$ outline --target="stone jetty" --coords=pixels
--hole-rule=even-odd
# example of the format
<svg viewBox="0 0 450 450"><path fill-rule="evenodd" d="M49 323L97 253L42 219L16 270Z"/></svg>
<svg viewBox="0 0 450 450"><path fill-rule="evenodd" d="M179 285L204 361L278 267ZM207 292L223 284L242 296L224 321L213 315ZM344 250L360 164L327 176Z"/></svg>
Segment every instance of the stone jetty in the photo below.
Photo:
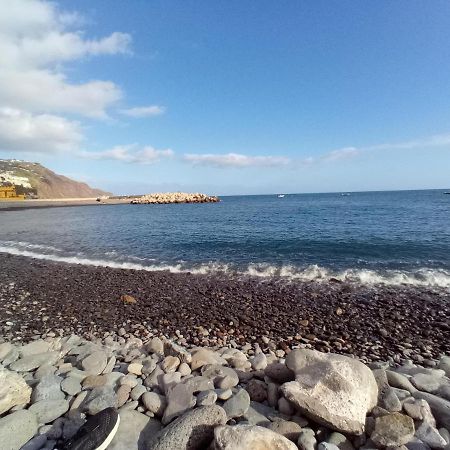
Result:
<svg viewBox="0 0 450 450"><path fill-rule="evenodd" d="M215 196L209 196L205 194L199 193L189 193L178 192L174 193L157 193L147 194L137 198L131 200L131 204L163 204L186 203L214 203L220 201L219 197Z"/></svg>
<svg viewBox="0 0 450 450"><path fill-rule="evenodd" d="M259 449L296 450L407 449L411 450L450 449L450 357L443 355L426 368L409 361L363 363L354 357L321 352L301 347L287 350L284 358L271 351L263 352L257 343L219 347L184 347L182 337L172 341L161 335L153 335L144 340L127 333L106 332L102 337L87 339L74 335L62 337L52 332L35 336L28 343L12 342L0 338L0 448L9 450L24 449L49 450L58 448L78 430L89 416L109 407L117 408L121 419L118 431L108 449L115 450L255 450Z"/></svg>

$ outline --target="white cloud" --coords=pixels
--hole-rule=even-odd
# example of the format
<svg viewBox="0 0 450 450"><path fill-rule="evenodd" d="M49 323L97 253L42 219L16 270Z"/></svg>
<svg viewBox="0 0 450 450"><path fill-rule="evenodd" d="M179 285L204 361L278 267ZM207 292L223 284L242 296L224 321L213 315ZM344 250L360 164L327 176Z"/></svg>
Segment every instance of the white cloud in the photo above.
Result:
<svg viewBox="0 0 450 450"><path fill-rule="evenodd" d="M42 0L10 0L0 2L0 105L21 109L31 112L74 113L91 117L105 117L107 109L123 97L120 88L110 81L92 80L76 84L69 81L61 64L88 56L121 54L129 52L131 38L128 34L117 32L99 39L86 39L82 30L71 30L81 22L76 14L61 12L55 3Z"/></svg>
<svg viewBox="0 0 450 450"><path fill-rule="evenodd" d="M328 153L327 153L320 158L323 159L323 160L329 162L341 160L350 159L354 157L359 155L362 151L354 147L345 147L345 148L334 150Z"/></svg>
<svg viewBox="0 0 450 450"><path fill-rule="evenodd" d="M250 156L233 153L226 154L184 154L183 160L194 164L218 167L264 167L283 166L287 165L291 162L290 158L273 156Z"/></svg>
<svg viewBox="0 0 450 450"><path fill-rule="evenodd" d="M78 123L66 120L65 118L47 114L33 114L9 108L0 108L0 150L6 151L27 152L44 152L48 153L66 151L71 151L78 147L83 138Z"/></svg>
<svg viewBox="0 0 450 450"><path fill-rule="evenodd" d="M150 105L152 106L136 107L125 109L120 110L121 113L131 117L138 118L161 115L165 113L166 109L165 107L157 105Z"/></svg>
<svg viewBox="0 0 450 450"><path fill-rule="evenodd" d="M99 160L115 160L130 163L150 164L158 162L162 159L166 158L170 158L174 156L174 152L170 149L159 150L152 147L151 146L139 147L135 144L131 144L132 145L117 146L105 151L95 152L83 152L79 155L85 158Z"/></svg>

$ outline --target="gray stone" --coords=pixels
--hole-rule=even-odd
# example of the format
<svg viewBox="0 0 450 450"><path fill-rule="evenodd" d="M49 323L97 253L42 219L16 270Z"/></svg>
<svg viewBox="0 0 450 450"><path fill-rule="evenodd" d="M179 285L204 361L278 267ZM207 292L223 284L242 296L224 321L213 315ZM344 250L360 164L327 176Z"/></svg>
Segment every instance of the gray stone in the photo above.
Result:
<svg viewBox="0 0 450 450"><path fill-rule="evenodd" d="M69 402L65 400L42 400L37 402L30 406L29 411L35 414L39 424L46 424L52 422L59 417L65 414L69 409Z"/></svg>
<svg viewBox="0 0 450 450"><path fill-rule="evenodd" d="M38 354L42 354L49 351L50 347L50 343L42 340L38 340L29 343L20 348L19 351L22 357L25 357Z"/></svg>
<svg viewBox="0 0 450 450"><path fill-rule="evenodd" d="M118 430L108 448L108 450L147 450L147 449L155 435L160 431L161 425L158 421L136 411L132 410L121 410L119 414L120 416L120 421Z"/></svg>
<svg viewBox="0 0 450 450"><path fill-rule="evenodd" d="M408 450L430 450L430 446L424 443L415 437L411 440L406 444L405 445Z"/></svg>
<svg viewBox="0 0 450 450"><path fill-rule="evenodd" d="M342 434L337 432L333 432L328 437L326 441L330 444L334 445L341 450L354 450L354 447L348 438Z"/></svg>
<svg viewBox="0 0 450 450"><path fill-rule="evenodd" d="M60 352L47 352L45 353L37 354L24 357L14 362L10 365L10 369L19 372L27 372L36 369L42 365L52 365L56 363L60 356Z"/></svg>
<svg viewBox="0 0 450 450"><path fill-rule="evenodd" d="M239 389L239 391L224 403L223 408L227 415L228 419L236 418L241 417L246 413L249 408L250 404L250 397L247 391L243 389Z"/></svg>
<svg viewBox="0 0 450 450"><path fill-rule="evenodd" d="M281 390L286 398L298 408L302 413L319 423L345 433L358 434L363 433L366 414L377 404L378 388L372 372L369 368L356 359L334 354L324 354L313 350L297 349L289 353L286 359L286 364L296 375L296 381L286 383L281 386Z"/></svg>
<svg viewBox="0 0 450 450"><path fill-rule="evenodd" d="M234 392L230 389L215 389L214 391L217 395L218 399L223 400L227 400L232 397L233 393Z"/></svg>
<svg viewBox="0 0 450 450"><path fill-rule="evenodd" d="M315 450L317 445L317 441L315 437L315 434L313 430L309 428L303 428L300 433L299 436L297 443L299 449L302 450Z"/></svg>
<svg viewBox="0 0 450 450"><path fill-rule="evenodd" d="M417 438L432 448L444 448L447 444L444 438L440 434L436 428L424 422L416 429L415 435Z"/></svg>
<svg viewBox="0 0 450 450"><path fill-rule="evenodd" d="M127 385L132 389L137 386L138 382L136 375L131 374L127 374L127 375L120 378L119 383L121 385Z"/></svg>
<svg viewBox="0 0 450 450"><path fill-rule="evenodd" d="M177 449L190 450L195 450L208 447L214 436L214 428L227 422L226 412L220 406L214 405L212 406L203 406L187 412L159 432L155 440L148 448L148 450L173 450Z"/></svg>
<svg viewBox="0 0 450 450"><path fill-rule="evenodd" d="M22 377L16 373L0 367L0 415L10 410L12 407L29 403L32 391Z"/></svg>
<svg viewBox="0 0 450 450"><path fill-rule="evenodd" d="M130 395L133 400L139 400L139 399L144 393L148 392L146 387L138 384L138 385L133 388Z"/></svg>
<svg viewBox="0 0 450 450"><path fill-rule="evenodd" d="M293 415L295 412L295 410L291 403L283 397L280 397L278 401L278 409L280 413L289 416Z"/></svg>
<svg viewBox="0 0 450 450"><path fill-rule="evenodd" d="M183 414L188 410L194 407L196 403L196 399L193 395L191 390L187 386L183 384L178 384L168 390L167 395L167 406L164 411L164 414L162 420L162 424L166 425L179 416Z"/></svg>
<svg viewBox="0 0 450 450"><path fill-rule="evenodd" d="M0 344L0 362L2 362L10 352L13 348L13 346L12 344L8 342L5 342Z"/></svg>
<svg viewBox="0 0 450 450"><path fill-rule="evenodd" d="M116 358L113 354L108 360L107 364L105 368L102 372L104 374L108 374L112 372L116 363Z"/></svg>
<svg viewBox="0 0 450 450"><path fill-rule="evenodd" d="M72 377L66 377L61 383L61 389L69 395L75 396L77 394L82 390L80 382L76 378Z"/></svg>
<svg viewBox="0 0 450 450"><path fill-rule="evenodd" d="M226 425L218 426L214 431L214 446L215 450L253 450L262 449L293 450L297 450L296 445L285 437L267 428L251 425L241 425L231 426Z"/></svg>
<svg viewBox="0 0 450 450"><path fill-rule="evenodd" d="M411 378L411 382L418 390L423 391L434 394L434 393L438 393L441 388L449 383L448 379L442 377L429 374L416 374Z"/></svg>
<svg viewBox="0 0 450 450"><path fill-rule="evenodd" d="M318 446L318 450L338 450L339 448L334 444L326 442L320 442Z"/></svg>
<svg viewBox="0 0 450 450"><path fill-rule="evenodd" d="M208 390L206 391L201 391L197 396L197 405L200 406L208 406L212 405L216 402L218 397L215 391L213 390Z"/></svg>
<svg viewBox="0 0 450 450"><path fill-rule="evenodd" d="M108 386L103 386L105 387L94 388L90 393L82 406L90 415L96 414L106 408L110 407L117 408L117 398L113 389Z"/></svg>
<svg viewBox="0 0 450 450"><path fill-rule="evenodd" d="M264 370L265 374L273 380L279 383L284 383L295 379L295 373L284 364L279 362L274 362L269 364Z"/></svg>
<svg viewBox="0 0 450 450"><path fill-rule="evenodd" d="M192 356L191 367L192 370L196 370L206 365L217 364L222 365L226 364L226 360L214 351L207 348L201 348L193 352Z"/></svg>
<svg viewBox="0 0 450 450"><path fill-rule="evenodd" d="M24 446L22 446L20 450L40 450L46 444L47 440L47 436L43 435L38 435L33 438L27 442Z"/></svg>
<svg viewBox="0 0 450 450"><path fill-rule="evenodd" d="M193 393L214 389L214 384L212 380L211 379L204 376L193 376L195 377L188 378L182 381L182 383L186 385Z"/></svg>
<svg viewBox="0 0 450 450"><path fill-rule="evenodd" d="M192 355L185 349L179 345L169 341L164 342L164 356L173 356L177 357L180 361L182 363L184 362L190 364L192 360Z"/></svg>
<svg viewBox="0 0 450 450"><path fill-rule="evenodd" d="M85 371L92 375L97 375L101 374L106 367L107 363L107 355L102 351L95 351L85 358L83 359L81 364L84 371Z"/></svg>
<svg viewBox="0 0 450 450"><path fill-rule="evenodd" d="M166 397L158 394L154 392L145 392L142 397L142 402L147 409L149 411L160 417L162 417L167 406L167 402Z"/></svg>
<svg viewBox="0 0 450 450"><path fill-rule="evenodd" d="M268 386L267 390L268 400L268 404L273 407L276 407L278 403L279 395L279 385L271 382L270 382L266 385Z"/></svg>
<svg viewBox="0 0 450 450"><path fill-rule="evenodd" d="M388 387L383 394L381 399L380 406L390 412L398 412L402 410L402 405L393 388Z"/></svg>
<svg viewBox="0 0 450 450"><path fill-rule="evenodd" d="M75 410L79 409L84 402L87 397L89 393L89 391L81 391L73 400L70 408L71 410Z"/></svg>
<svg viewBox="0 0 450 450"><path fill-rule="evenodd" d="M217 365L211 365L203 366L201 370L202 375L213 380L214 384L216 388L225 389L231 388L235 386L239 383L239 378L237 374L233 369L215 364Z"/></svg>
<svg viewBox="0 0 450 450"><path fill-rule="evenodd" d="M450 378L450 356L443 356L439 361L438 365L437 367L445 372L446 376Z"/></svg>
<svg viewBox="0 0 450 450"><path fill-rule="evenodd" d="M421 399L425 400L429 405L436 420L439 425L445 428L450 429L450 401L442 399L435 395L423 392L417 391L413 393L414 398Z"/></svg>
<svg viewBox="0 0 450 450"><path fill-rule="evenodd" d="M150 388L153 389L161 386L161 382L163 375L164 377L164 372L158 365L154 370L149 376L145 378L144 383L145 386Z"/></svg>
<svg viewBox="0 0 450 450"><path fill-rule="evenodd" d="M120 409L120 411L125 410L136 410L134 409L138 408L139 402L137 401L132 401L125 403Z"/></svg>
<svg viewBox="0 0 450 450"><path fill-rule="evenodd" d="M414 386L409 380L406 376L396 372L388 370L389 371L386 371L387 378L390 385L390 386L406 390L410 392L411 393L417 390Z"/></svg>
<svg viewBox="0 0 450 450"><path fill-rule="evenodd" d="M58 376L54 375L48 375L43 377L35 387L34 387L31 399L33 403L38 402L44 400L65 400L65 395L61 390L61 386L62 378Z"/></svg>
<svg viewBox="0 0 450 450"><path fill-rule="evenodd" d="M252 425L267 426L270 422L268 416L275 417L277 413L273 409L262 404L255 402L251 402L249 407L242 417L246 422L247 424Z"/></svg>
<svg viewBox="0 0 450 450"><path fill-rule="evenodd" d="M161 339L157 337L153 337L146 345L145 343L144 349L149 353L156 353L162 355L164 354L164 347L163 343Z"/></svg>
<svg viewBox="0 0 450 450"><path fill-rule="evenodd" d="M301 426L295 422L283 420L277 420L270 423L267 428L277 433L282 435L293 442L297 442L301 431Z"/></svg>
<svg viewBox="0 0 450 450"><path fill-rule="evenodd" d="M375 418L375 429L371 436L371 440L376 444L383 447L397 447L406 444L413 438L415 430L413 420L408 416L398 413L395 413Z"/></svg>
<svg viewBox="0 0 450 450"><path fill-rule="evenodd" d="M262 353L257 353L250 361L253 370L263 370L267 367L267 363L268 364L266 355Z"/></svg>
<svg viewBox="0 0 450 450"><path fill-rule="evenodd" d="M38 423L36 417L32 412L25 410L17 411L0 418L0 442L2 450L18 450L32 438L38 432Z"/></svg>

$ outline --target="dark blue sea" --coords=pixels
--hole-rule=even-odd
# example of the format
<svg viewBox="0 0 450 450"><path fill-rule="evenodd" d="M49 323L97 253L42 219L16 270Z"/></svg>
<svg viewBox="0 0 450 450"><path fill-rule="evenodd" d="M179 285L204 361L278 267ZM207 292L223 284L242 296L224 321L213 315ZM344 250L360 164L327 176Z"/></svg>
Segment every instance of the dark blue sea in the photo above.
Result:
<svg viewBox="0 0 450 450"><path fill-rule="evenodd" d="M231 274L265 277L281 277L292 280L327 280L332 277L361 283L406 284L450 288L450 196L439 190L413 191L313 194L292 194L280 199L277 195L223 197L219 204L129 205L114 205L34 209L0 212L0 252L73 263L151 270L189 271L199 273L227 272Z"/></svg>

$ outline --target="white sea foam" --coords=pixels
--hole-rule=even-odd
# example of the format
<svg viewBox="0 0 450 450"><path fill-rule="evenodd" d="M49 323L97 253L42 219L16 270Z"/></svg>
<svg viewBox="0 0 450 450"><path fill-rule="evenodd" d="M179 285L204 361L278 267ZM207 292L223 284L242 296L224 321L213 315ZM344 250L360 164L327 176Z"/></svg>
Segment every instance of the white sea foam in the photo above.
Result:
<svg viewBox="0 0 450 450"><path fill-rule="evenodd" d="M326 282L332 278L342 281L371 285L406 286L413 286L450 289L450 271L443 269L420 268L414 271L386 270L380 271L365 269L349 269L337 272L317 265L312 265L301 268L290 265L276 266L268 264L249 264L246 270L237 270L231 265L214 262L192 266L185 263L165 264L142 263L104 259L88 258L82 255L74 256L65 256L61 254L61 250L47 246L40 246L22 242L18 245L12 245L18 243L11 241L0 243L0 253L22 256L43 260L92 266L151 271L168 271L174 273L212 274L217 273L227 273L231 275L257 277L264 279L273 277L295 281L303 281ZM57 253L40 253L34 250L40 249Z"/></svg>

